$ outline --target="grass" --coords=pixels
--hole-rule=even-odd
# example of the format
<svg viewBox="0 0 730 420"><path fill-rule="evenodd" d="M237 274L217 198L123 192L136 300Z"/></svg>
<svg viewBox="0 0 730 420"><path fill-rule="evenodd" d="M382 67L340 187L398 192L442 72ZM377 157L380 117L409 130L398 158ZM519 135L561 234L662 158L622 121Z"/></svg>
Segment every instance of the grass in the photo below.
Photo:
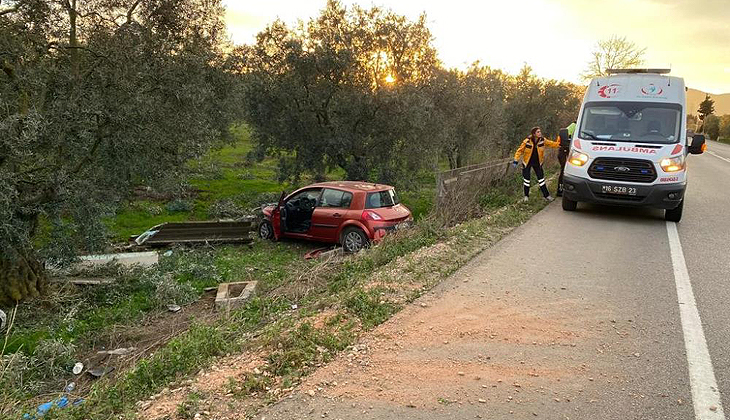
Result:
<svg viewBox="0 0 730 420"><path fill-rule="evenodd" d="M291 185L277 181L277 161L269 157L258 163L247 158L253 147L248 129L244 124L232 127L234 142L217 150L213 150L197 161L190 162L188 166L189 177L188 182L192 190L197 192L193 198L189 198L189 209L182 211L175 211L169 207L170 202L141 199L128 203L112 218L108 219L106 223L115 241L125 241L132 235L140 234L152 226L166 222L176 222L192 220L207 220L211 218L211 206L222 200L229 200L242 209L258 206L260 197L269 197L279 194L282 190L291 189Z"/></svg>
<svg viewBox="0 0 730 420"><path fill-rule="evenodd" d="M178 405L176 414L179 418L189 420L193 419L198 412L200 407L200 401L202 397L198 392L192 392L187 395L185 400Z"/></svg>
<svg viewBox="0 0 730 420"><path fill-rule="evenodd" d="M257 243L254 247L227 246L216 249L174 249L171 257L163 257L157 269L121 271L116 275L117 283L109 286L97 286L76 291L57 291L48 300L32 302L19 306L16 324L8 337L8 344L4 354L10 355L19 352L29 358L33 358L39 345L54 340L74 345L79 355L87 354L92 348L111 345L119 340L119 331L130 330L130 334L135 334L133 326L145 324L144 320L166 311L166 303L176 303L182 305L197 300L204 288L214 286L222 282L254 279L259 282L259 290L265 294L277 287L294 272L305 269L310 263L302 259L302 255L311 247L306 244L291 242L266 242ZM194 364L225 349L230 350L228 344L214 339L219 330L203 324L190 331L190 336L183 335L177 348L182 352L190 348L202 358L191 362ZM41 363L24 370L24 385L16 387L21 401L40 393L56 391L58 380L73 380L70 369L63 370L60 377L46 378ZM193 354L180 354L173 358L158 352L161 362L139 365L140 371L149 371L135 380L144 389L148 389L149 384L169 380L163 367L173 372L184 371L190 364L182 363ZM270 302L256 301L259 307L251 306L240 322L243 327L258 326L261 319L272 312L278 312L290 306L279 299ZM206 340L201 331L212 334L210 343L197 343L198 339ZM168 301L177 296L182 289L184 301ZM170 281L158 281L171 276ZM165 291L171 286L173 293ZM151 378L149 383L141 378Z"/></svg>
<svg viewBox="0 0 730 420"><path fill-rule="evenodd" d="M718 141L725 144L730 144L730 138L718 138L718 140L716 141Z"/></svg>
<svg viewBox="0 0 730 420"><path fill-rule="evenodd" d="M146 199L138 199L124 205L115 216L106 220L106 224L114 241L125 242L131 236L140 234L149 228L160 223L216 219L216 204L226 200L241 211L258 206L262 203L276 201L282 191L292 192L297 186L277 180L278 161L273 158L267 158L260 162L248 159L253 147L249 130L244 124L232 127L234 142L217 150L213 150L197 161L190 162L188 166L189 177L187 181L191 190L195 192L193 197L169 201ZM403 203L410 208L415 218L419 218L428 213L433 205L435 186L434 174L424 172L418 181L418 186L409 190L400 190L399 194ZM345 179L345 173L340 169L334 169L327 174L327 178L332 180ZM174 204L182 200L186 205L181 207Z"/></svg>
<svg viewBox="0 0 730 420"><path fill-rule="evenodd" d="M141 360L115 383L103 381L97 384L84 405L60 414L76 418L134 418L134 403L158 391L169 383L191 374L208 365L215 356L254 349L268 353L264 376L254 375L229 384L241 399L261 397L264 404L273 401L273 396L264 390L275 382L287 387L296 385L302 377L352 344L360 332L371 329L388 319L403 306L456 270L485 248L528 219L546 204L535 196L527 204L514 204L519 196L519 183L496 190L483 202L508 203L498 208L485 206L490 216L471 220L449 229L441 229L428 218L420 220L414 228L386 237L382 244L360 255L333 266L320 262L301 262L300 268L315 271L323 266L329 269L321 271L317 282L295 301L280 292L279 286L302 281L296 273L286 269L278 271L274 267L293 262L285 251L278 256L276 247L290 244L258 243L264 250L244 252L246 263L238 263L237 249L222 249L208 260L220 273L244 275L253 264L269 263L259 268L265 283L261 293L238 311L209 325L197 324L168 343L151 356ZM440 242L447 245L445 250L431 256L418 257L418 251ZM178 414L182 417L191 411L192 402L184 406ZM381 280L395 282L391 285L372 285ZM291 305L296 302L300 308L293 312ZM402 286L421 285L416 288ZM324 309L329 314L323 318Z"/></svg>
<svg viewBox="0 0 730 420"><path fill-rule="evenodd" d="M243 397L263 392L273 378L289 387L297 383L301 377L351 344L360 332L371 330L467 261L493 237L492 230L506 230L525 221L545 204L536 198L527 205L514 206L521 182L510 182L492 190L480 203L486 212L500 212L496 217L471 221L451 229L443 229L427 217L433 204L435 181L431 175L423 175L419 188L398 191L402 202L411 209L418 223L415 228L386 238L381 245L335 265L301 259L311 245L295 242L256 242L253 247L226 246L217 248L176 249L154 269L113 272L117 284L78 291L59 291L49 300L22 305L5 354L20 352L32 358L40 344L53 340L76 346L80 355L100 345L111 345L118 329L139 324L164 310L166 304L182 298L181 305L196 300L206 288L231 280L258 280L258 296L230 316L214 320L193 321L190 327L115 379L96 382L83 407L58 414L78 418L134 417L134 403L156 392L169 383L205 367L217 356L255 348L268 350L267 377L248 377L235 385ZM275 181L276 162L271 158L257 164L245 161L251 147L246 127L236 127L237 142L192 163L190 184L198 191L196 197L174 203L143 199L130 203L107 223L117 239L123 239L162 222L205 219L219 200L230 200L242 208L266 194L276 193L288 186ZM440 242L447 242L459 249L427 262L417 261L405 267L398 266L400 260ZM404 291L398 286L371 285L374 274L396 264L399 276L423 287ZM21 389L18 399L31 398L34 392L55 390L53 381L43 382L39 370L26 371L26 383L35 381L40 386ZM184 418L195 411L200 397L191 397L180 406L177 415ZM333 313L322 322L315 320L326 308ZM54 381L73 379L67 374ZM295 302L300 309L291 310Z"/></svg>
<svg viewBox="0 0 730 420"><path fill-rule="evenodd" d="M367 331L382 323L389 318L401 308L399 306L390 302L383 300L382 296L386 294L382 288L374 288L367 290L357 289L345 302L345 306L350 313L360 319L363 329Z"/></svg>

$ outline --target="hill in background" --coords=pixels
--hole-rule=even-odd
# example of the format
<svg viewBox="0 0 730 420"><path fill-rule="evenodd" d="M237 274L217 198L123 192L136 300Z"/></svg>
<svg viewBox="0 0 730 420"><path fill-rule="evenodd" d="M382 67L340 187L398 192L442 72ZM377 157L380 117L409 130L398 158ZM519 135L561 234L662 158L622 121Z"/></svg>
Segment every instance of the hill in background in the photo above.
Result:
<svg viewBox="0 0 730 420"><path fill-rule="evenodd" d="M689 88L687 92L687 112L696 115L700 104L705 98L706 93L695 89ZM721 95L710 94L711 98L715 101L715 115L720 116L730 114L730 93L720 94Z"/></svg>

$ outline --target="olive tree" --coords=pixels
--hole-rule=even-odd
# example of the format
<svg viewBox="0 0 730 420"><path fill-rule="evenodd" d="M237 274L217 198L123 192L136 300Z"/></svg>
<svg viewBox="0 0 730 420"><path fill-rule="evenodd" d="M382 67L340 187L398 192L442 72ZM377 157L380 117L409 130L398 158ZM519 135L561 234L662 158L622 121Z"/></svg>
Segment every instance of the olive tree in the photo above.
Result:
<svg viewBox="0 0 730 420"><path fill-rule="evenodd" d="M0 7L0 304L8 304L44 292L47 276L43 264L68 262L79 250L97 250L104 242L103 217L112 214L114 207L138 184L152 185L175 175L184 162L203 153L226 136L233 114L230 105L234 79L225 70L223 9L219 0L4 0Z"/></svg>
<svg viewBox="0 0 730 420"><path fill-rule="evenodd" d="M282 176L295 179L305 174L321 179L328 169L341 168L349 179L372 179L383 181L402 179L430 147L426 128L430 113L429 98L423 91L433 76L436 58L424 16L415 21L376 7L367 10L354 6L348 9L336 1L330 0L319 16L296 27L289 27L281 22L275 22L258 35L256 44L238 49L240 72L245 76L246 116L261 157L266 153L280 156Z"/></svg>

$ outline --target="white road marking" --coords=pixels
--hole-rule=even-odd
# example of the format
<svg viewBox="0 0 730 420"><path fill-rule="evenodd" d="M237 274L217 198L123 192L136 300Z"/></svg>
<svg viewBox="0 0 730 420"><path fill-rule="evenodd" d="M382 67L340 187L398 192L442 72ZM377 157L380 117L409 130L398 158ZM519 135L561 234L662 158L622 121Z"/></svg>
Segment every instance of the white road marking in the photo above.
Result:
<svg viewBox="0 0 730 420"><path fill-rule="evenodd" d="M711 151L706 152L716 157L729 163L730 163L730 159L726 158L715 153Z"/></svg>
<svg viewBox="0 0 730 420"><path fill-rule="evenodd" d="M717 385L699 313L697 307L675 222L666 222L679 305L689 371L690 384L696 420L724 420L725 417L721 403L721 397Z"/></svg>

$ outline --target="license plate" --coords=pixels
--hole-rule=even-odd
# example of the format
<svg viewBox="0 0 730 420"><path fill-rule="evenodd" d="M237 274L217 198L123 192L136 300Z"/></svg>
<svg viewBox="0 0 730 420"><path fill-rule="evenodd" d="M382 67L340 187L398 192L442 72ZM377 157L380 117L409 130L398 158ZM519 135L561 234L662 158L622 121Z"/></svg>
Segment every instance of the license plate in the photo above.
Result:
<svg viewBox="0 0 730 420"><path fill-rule="evenodd" d="M637 194L637 188L633 187L624 186L616 185L602 185L602 193L609 194L624 195L628 195L632 196Z"/></svg>

